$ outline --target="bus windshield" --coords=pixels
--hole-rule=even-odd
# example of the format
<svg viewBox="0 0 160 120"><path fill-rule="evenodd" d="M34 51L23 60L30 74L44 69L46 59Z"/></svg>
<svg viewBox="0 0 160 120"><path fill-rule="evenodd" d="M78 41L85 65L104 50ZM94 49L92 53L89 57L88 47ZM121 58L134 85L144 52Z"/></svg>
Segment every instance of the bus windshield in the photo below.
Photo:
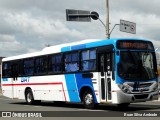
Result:
<svg viewBox="0 0 160 120"><path fill-rule="evenodd" d="M135 51L131 51L127 50L129 51L121 51L120 54L120 61L118 65L118 72L120 77L126 80L148 80L152 79L156 77L156 71L155 56L153 52L140 51L136 52Z"/></svg>

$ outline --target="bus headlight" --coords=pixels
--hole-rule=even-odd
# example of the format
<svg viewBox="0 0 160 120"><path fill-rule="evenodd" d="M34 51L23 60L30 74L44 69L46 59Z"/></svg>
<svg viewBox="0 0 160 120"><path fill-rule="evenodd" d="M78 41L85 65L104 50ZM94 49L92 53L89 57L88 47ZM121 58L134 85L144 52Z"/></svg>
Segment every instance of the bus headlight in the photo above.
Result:
<svg viewBox="0 0 160 120"><path fill-rule="evenodd" d="M131 93L131 90L128 88L130 87L123 84L118 84L118 87L125 93Z"/></svg>
<svg viewBox="0 0 160 120"><path fill-rule="evenodd" d="M152 89L153 92L158 91L158 83L154 84L154 85Z"/></svg>

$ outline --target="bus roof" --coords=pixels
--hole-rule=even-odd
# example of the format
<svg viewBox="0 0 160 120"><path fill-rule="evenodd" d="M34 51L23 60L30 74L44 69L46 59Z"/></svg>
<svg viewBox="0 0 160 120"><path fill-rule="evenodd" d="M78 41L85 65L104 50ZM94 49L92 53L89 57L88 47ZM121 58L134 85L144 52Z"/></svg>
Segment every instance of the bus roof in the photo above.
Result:
<svg viewBox="0 0 160 120"><path fill-rule="evenodd" d="M3 58L2 61L6 61L20 59L32 57L36 57L37 56L50 54L54 53L58 53L63 52L75 50L86 48L90 48L100 46L112 44L115 45L114 42L115 44L117 40L143 40L145 39L129 38L116 38L112 39L88 39L76 42L62 44L53 46L47 47L38 52L30 53L14 56Z"/></svg>

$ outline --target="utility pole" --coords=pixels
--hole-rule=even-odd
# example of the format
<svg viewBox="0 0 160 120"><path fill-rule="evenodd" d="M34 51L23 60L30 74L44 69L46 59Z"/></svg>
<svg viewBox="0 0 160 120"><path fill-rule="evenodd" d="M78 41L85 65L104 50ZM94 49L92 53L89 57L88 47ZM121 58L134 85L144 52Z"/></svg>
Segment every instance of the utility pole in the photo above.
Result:
<svg viewBox="0 0 160 120"><path fill-rule="evenodd" d="M110 38L109 29L109 0L106 0L106 38L110 39L108 38Z"/></svg>

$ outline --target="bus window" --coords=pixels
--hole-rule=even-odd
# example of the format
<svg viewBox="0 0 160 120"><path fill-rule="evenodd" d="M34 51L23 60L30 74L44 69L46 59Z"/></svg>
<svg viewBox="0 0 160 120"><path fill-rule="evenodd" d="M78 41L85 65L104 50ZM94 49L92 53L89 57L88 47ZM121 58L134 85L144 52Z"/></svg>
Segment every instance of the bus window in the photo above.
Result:
<svg viewBox="0 0 160 120"><path fill-rule="evenodd" d="M79 69L79 53L78 52L76 53L70 53L65 55L65 71L68 72L78 71Z"/></svg>
<svg viewBox="0 0 160 120"><path fill-rule="evenodd" d="M156 76L155 72L156 70L156 66L153 61L154 61L154 54L151 52L145 52L141 51L135 52L128 51L124 51L120 53L120 62L118 66L118 71L121 78L131 80L131 79L135 80L144 79L142 80L147 80L154 79Z"/></svg>
<svg viewBox="0 0 160 120"><path fill-rule="evenodd" d="M3 76L1 77L11 77L11 65L8 61L8 63L3 63L3 67L2 71L3 75L2 73Z"/></svg>
<svg viewBox="0 0 160 120"><path fill-rule="evenodd" d="M96 50L85 50L87 51L83 51L81 57L82 57L81 61L82 65L82 71L84 71L95 70L96 68Z"/></svg>
<svg viewBox="0 0 160 120"><path fill-rule="evenodd" d="M47 62L46 57L42 56L43 57L39 57L35 58L35 74L41 74L46 72L47 68Z"/></svg>
<svg viewBox="0 0 160 120"><path fill-rule="evenodd" d="M23 63L23 74L26 75L33 75L34 71L34 59L30 58L31 59L25 59Z"/></svg>
<svg viewBox="0 0 160 120"><path fill-rule="evenodd" d="M49 64L48 69L49 73L58 73L62 71L62 55L60 54L56 54L58 55L53 55L49 56L48 63L49 61Z"/></svg>

